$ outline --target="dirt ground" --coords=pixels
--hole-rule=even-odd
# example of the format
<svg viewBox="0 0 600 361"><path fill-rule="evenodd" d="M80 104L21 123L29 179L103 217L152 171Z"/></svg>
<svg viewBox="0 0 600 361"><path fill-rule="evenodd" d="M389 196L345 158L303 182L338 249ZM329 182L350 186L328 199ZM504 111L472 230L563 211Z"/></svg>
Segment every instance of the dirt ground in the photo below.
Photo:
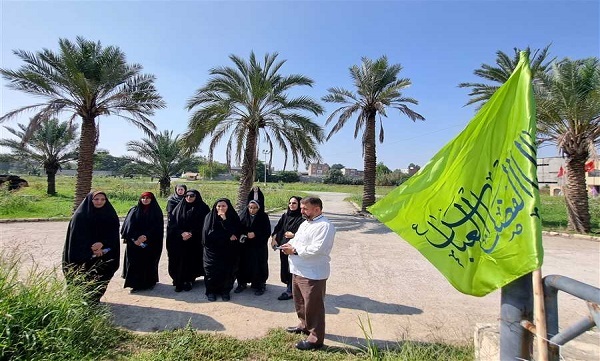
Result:
<svg viewBox="0 0 600 361"><path fill-rule="evenodd" d="M482 298L464 295L455 290L438 271L411 246L375 220L358 216L354 207L343 200L346 195L337 193L318 193L324 204L324 213L335 224L337 231L332 257L332 273L327 285L326 312L326 344L365 345L365 337L359 324L371 319L373 340L385 344L404 340L435 341L466 343L472 338L476 323L498 323L500 300L499 290ZM227 334L239 338L262 337L269 329L296 325L297 321L291 301L280 301L276 298L284 291L284 285L279 282L279 258L276 252L271 253L269 259L270 274L265 295L255 296L249 289L240 294L232 294L231 302L207 302L202 281L196 282L192 291L175 293L167 272L167 259L165 250L160 264L160 282L153 290L132 294L124 286L118 270L102 300L111 307L116 324L133 331L152 331L185 327L188 323L197 330ZM67 222L0 223L0 248L4 250L17 248L27 262L34 260L40 267L59 267ZM544 236L545 256L543 275L560 274L599 287L600 283L600 242L587 239ZM561 329L588 315L586 303L565 293L559 293L559 310ZM597 330L586 335L592 357L600 360L600 339ZM271 215L271 221L274 226L281 213Z"/></svg>

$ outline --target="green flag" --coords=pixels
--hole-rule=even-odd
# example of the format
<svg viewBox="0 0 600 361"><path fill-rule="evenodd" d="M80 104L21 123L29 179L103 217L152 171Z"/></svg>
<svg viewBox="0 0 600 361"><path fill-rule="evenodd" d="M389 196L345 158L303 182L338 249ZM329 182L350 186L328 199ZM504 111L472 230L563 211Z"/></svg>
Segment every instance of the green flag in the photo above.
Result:
<svg viewBox="0 0 600 361"><path fill-rule="evenodd" d="M414 176L368 209L372 214L416 248L461 292L477 296L483 296L540 267L542 263L541 224L539 213L539 193L536 174L536 134L535 103L533 98L528 56L521 52L520 61L509 79L480 110L462 132L444 147Z"/></svg>

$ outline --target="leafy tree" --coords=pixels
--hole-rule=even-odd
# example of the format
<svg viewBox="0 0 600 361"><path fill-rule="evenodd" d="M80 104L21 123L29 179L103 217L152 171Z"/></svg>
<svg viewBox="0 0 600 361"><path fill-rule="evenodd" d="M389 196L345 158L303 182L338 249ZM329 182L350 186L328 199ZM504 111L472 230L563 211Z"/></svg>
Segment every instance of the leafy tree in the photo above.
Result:
<svg viewBox="0 0 600 361"><path fill-rule="evenodd" d="M39 97L44 101L16 109L0 117L0 122L13 118L26 111L36 111L24 135L25 141L46 120L63 112L71 113L71 119L81 117L81 133L79 144L78 170L75 197L75 208L92 188L93 156L99 137L97 120L99 116L118 116L137 126L149 134L156 127L147 116L153 115L155 109L163 108L165 104L154 86L154 76L141 74L142 66L138 64L127 64L124 53L116 46L103 47L100 42L92 42L78 36L75 42L59 38L59 52L54 52L48 49L33 53L18 49L13 53L25 63L19 70L0 69L0 73L8 82L9 88Z"/></svg>
<svg viewBox="0 0 600 361"><path fill-rule="evenodd" d="M404 97L401 91L412 84L409 78L397 78L402 68L400 64L389 64L386 55L374 61L365 57L360 65L355 65L350 68L350 73L357 93L341 88L328 88L329 94L321 98L326 102L339 103L344 104L328 117L326 124L338 119L328 135L327 140L334 134L344 127L347 122L353 115L357 114L354 135L355 139L362 131L362 138L364 169L364 182L362 206L363 211L375 202L376 160L376 118L379 113L380 119L379 142L382 143L384 139L383 124L381 117L387 117L387 109L393 108L398 110L412 120L424 120L423 116L409 108L407 104L418 104L418 101L412 98Z"/></svg>
<svg viewBox="0 0 600 361"><path fill-rule="evenodd" d="M392 173L392 172L383 162L379 162L376 167L376 174L377 176L384 175Z"/></svg>
<svg viewBox="0 0 600 361"><path fill-rule="evenodd" d="M338 169L340 170L345 168L346 167L342 164L336 164L338 163L334 164L329 168L332 169Z"/></svg>
<svg viewBox="0 0 600 361"><path fill-rule="evenodd" d="M229 134L226 150L227 164L231 165L231 159L234 154L236 162L242 165L237 205L240 210L245 204L247 195L254 182L258 151L258 143L261 138L266 142L270 155L269 163L271 165L274 145L282 150L284 158L284 169L290 154L295 167L301 159L306 165L312 161L321 161L316 145L323 141L323 132L321 127L304 114L308 112L316 116L324 112L320 104L306 96L290 97L289 93L299 86L312 86L313 81L302 75L283 76L279 72L285 61L277 61L278 53L266 54L261 63L252 51L248 61L234 55L229 56L234 67L217 67L210 71L211 78L206 85L198 89L195 94L187 103L188 110L193 111L184 140L191 149L195 149L206 137L211 137L209 144L209 159L213 158L214 149L221 140Z"/></svg>
<svg viewBox="0 0 600 361"><path fill-rule="evenodd" d="M596 154L596 148L599 144L600 130L600 63L597 57L578 60L565 59L554 63L550 72L540 76L540 82L536 89L538 129L538 137L540 141L555 144L566 159L566 186L564 191L570 228L578 232L585 233L589 232L591 228L589 207L585 173L585 164L592 154Z"/></svg>
<svg viewBox="0 0 600 361"><path fill-rule="evenodd" d="M123 174L123 168L130 164L132 161L126 157L120 157L112 156L107 150L99 149L94 153L94 169L98 170L111 171L116 175L120 175Z"/></svg>
<svg viewBox="0 0 600 361"><path fill-rule="evenodd" d="M351 180L349 180L345 177L340 169L331 169L331 167L327 174L323 179L323 183L330 184L349 184Z"/></svg>
<svg viewBox="0 0 600 361"><path fill-rule="evenodd" d="M493 83L494 84L465 82L458 85L462 88L471 88L469 95L471 98L467 103L467 105L479 103L479 107L483 106L501 85L505 83L513 72L519 62L521 49L513 48L514 53L512 58L507 54L501 51L497 51L496 66L486 64L482 64L480 68L474 71L475 75ZM538 83L540 78L549 70L550 65L554 59L548 59L550 43L545 48L536 50L534 54L530 59L530 65L531 73L534 85ZM531 50L528 46L524 51L530 54Z"/></svg>
<svg viewBox="0 0 600 361"><path fill-rule="evenodd" d="M203 162L198 168L200 175L205 179L212 179L220 174L229 173L229 167L227 164L221 163L214 161L210 162Z"/></svg>
<svg viewBox="0 0 600 361"><path fill-rule="evenodd" d="M284 183L292 183L299 182L300 180L300 175L295 171L281 171L277 173L277 175L280 181Z"/></svg>
<svg viewBox="0 0 600 361"><path fill-rule="evenodd" d="M56 195L56 173L61 169L61 165L69 161L77 158L76 144L77 132L76 127L68 122L60 122L55 117L41 123L39 127L28 137L25 136L28 130L25 125L18 124L19 130L4 126L10 133L21 139L27 139L26 143L12 139L0 139L0 146L4 146L9 148L13 151L13 155L18 158L24 160L31 160L41 165L45 170L47 177L47 194L52 195Z"/></svg>
<svg viewBox="0 0 600 361"><path fill-rule="evenodd" d="M160 195L164 197L169 195L170 191L170 175L182 172L190 165L190 158L186 154L179 140L179 136L173 137L171 131L164 131L149 138L145 138L140 141L131 141L127 143L127 150L136 154L133 160L142 167L143 174L159 177Z"/></svg>

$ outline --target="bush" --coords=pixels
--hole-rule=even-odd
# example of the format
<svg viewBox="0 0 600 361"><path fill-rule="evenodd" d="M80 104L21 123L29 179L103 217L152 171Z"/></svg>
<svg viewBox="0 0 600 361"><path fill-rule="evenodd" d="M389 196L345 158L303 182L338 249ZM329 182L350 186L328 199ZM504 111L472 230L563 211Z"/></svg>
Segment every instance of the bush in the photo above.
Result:
<svg viewBox="0 0 600 361"><path fill-rule="evenodd" d="M113 354L116 347L124 334L111 324L108 308L100 305L93 306L86 303L83 289L74 287L66 288L64 282L58 278L55 272L40 272L34 267L27 273L24 281L19 280L19 261L16 256L9 256L4 253L0 256L0 360L92 360L106 358Z"/></svg>

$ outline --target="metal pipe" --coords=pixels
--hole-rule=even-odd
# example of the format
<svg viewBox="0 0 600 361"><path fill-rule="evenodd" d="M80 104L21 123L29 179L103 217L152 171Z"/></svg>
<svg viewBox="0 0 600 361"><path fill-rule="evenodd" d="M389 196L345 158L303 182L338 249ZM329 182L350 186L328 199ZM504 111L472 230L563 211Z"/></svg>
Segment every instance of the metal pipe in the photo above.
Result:
<svg viewBox="0 0 600 361"><path fill-rule="evenodd" d="M600 289L596 287L577 281L568 277L557 275L549 275L544 278L544 284L565 292L589 302L600 304Z"/></svg>
<svg viewBox="0 0 600 361"><path fill-rule="evenodd" d="M504 286L501 290L501 309L500 332L500 360L531 359L532 354L533 336L521 324L522 320L533 321L533 296L532 279L531 274L527 274Z"/></svg>
<svg viewBox="0 0 600 361"><path fill-rule="evenodd" d="M595 321L589 316L582 319L576 323L567 328L562 330L561 332L550 339L551 343L561 346L565 344L569 341L573 339L582 334L590 329L595 326Z"/></svg>

